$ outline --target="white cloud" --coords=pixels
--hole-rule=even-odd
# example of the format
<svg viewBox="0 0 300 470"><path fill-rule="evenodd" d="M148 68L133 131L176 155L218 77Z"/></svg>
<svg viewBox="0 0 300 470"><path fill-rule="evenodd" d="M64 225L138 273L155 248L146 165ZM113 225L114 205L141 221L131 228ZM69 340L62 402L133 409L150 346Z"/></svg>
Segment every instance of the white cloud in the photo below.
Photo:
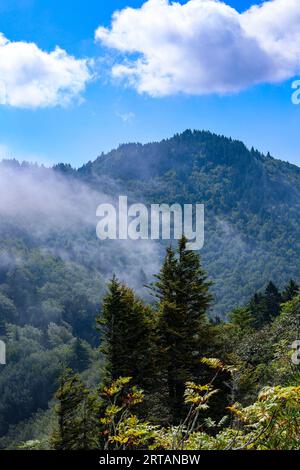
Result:
<svg viewBox="0 0 300 470"><path fill-rule="evenodd" d="M86 83L92 79L92 75L89 61L85 59L78 59L69 55L59 47L49 53L39 49L37 45L33 43L21 42L12 42L6 39L4 35L0 32L0 104L10 105L15 107L32 108L55 106L59 105L63 106L67 105L75 99L80 99L80 95L85 89Z"/></svg>
<svg viewBox="0 0 300 470"><path fill-rule="evenodd" d="M113 66L112 73L114 77L125 79L140 92L145 92L153 96L162 96L182 92L190 94L225 93L238 91L255 84L279 82L292 77L300 70L300 0L270 0L241 13L223 2L216 0L191 0L183 5L165 0L147 0L140 9L126 8L114 14L110 28L99 27L95 34L96 40L108 47L120 51L125 57Z"/></svg>

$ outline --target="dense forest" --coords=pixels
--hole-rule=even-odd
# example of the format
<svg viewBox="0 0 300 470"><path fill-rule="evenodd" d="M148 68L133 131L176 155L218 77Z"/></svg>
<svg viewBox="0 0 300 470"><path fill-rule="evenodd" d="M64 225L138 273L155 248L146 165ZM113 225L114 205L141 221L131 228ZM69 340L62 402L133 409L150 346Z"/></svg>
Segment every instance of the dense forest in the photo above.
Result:
<svg viewBox="0 0 300 470"><path fill-rule="evenodd" d="M0 448L156 448L160 449L181 448L299 448L299 367L291 361L293 342L298 339L300 318L299 281L299 235L300 169L245 147L242 143L206 132L187 131L161 143L124 145L77 170L62 164L51 169L14 161L1 162L0 169L0 337L7 344L7 364L0 367ZM148 203L205 203L205 245L200 255L185 250L184 240L170 248L163 243L143 241L138 243L115 241L100 242L95 235L97 203L114 200L121 194L128 194L130 200Z"/></svg>
<svg viewBox="0 0 300 470"><path fill-rule="evenodd" d="M148 203L205 203L205 245L201 252L203 262L213 281L214 303L215 311L222 316L239 303L245 303L253 291L263 288L270 279L282 286L292 277L299 278L299 268L297 262L300 252L299 235L300 191L300 171L298 167L275 159L269 155L264 155L253 148L248 150L243 143L209 133L189 130L161 142L144 145L136 144L122 145L117 149L78 170L80 177L97 186L99 176L111 178L126 191L132 191L133 199L144 200Z"/></svg>
<svg viewBox="0 0 300 470"><path fill-rule="evenodd" d="M73 450L106 449L283 449L292 450L299 449L300 410L299 365L292 358L294 341L299 338L300 308L299 286L291 280L282 292L271 281L263 292L254 294L247 304L232 311L226 323L219 319L209 320L207 313L211 301L210 284L197 253L186 250L186 240L182 237L176 249L168 248L162 266L153 283L148 287L156 301L151 306L139 298L132 289L122 283L114 276L110 282L103 300L103 307L95 320L100 337L94 349L86 341L75 338L67 327L50 324L45 335L41 335L39 329L27 326L21 327L6 326L15 355L27 353L22 365L23 388L5 388L5 410L16 417L16 405L10 407L12 395L14 403L19 397L18 418L27 412L24 407L24 394L30 382L35 404L42 401L46 392L50 400L55 383L57 390L47 409L37 411L30 419L9 428L1 443L4 448ZM36 374L43 374L43 384L36 387ZM59 380L53 379L59 370ZM12 379L4 374L2 380ZM51 345L46 353L45 344Z"/></svg>

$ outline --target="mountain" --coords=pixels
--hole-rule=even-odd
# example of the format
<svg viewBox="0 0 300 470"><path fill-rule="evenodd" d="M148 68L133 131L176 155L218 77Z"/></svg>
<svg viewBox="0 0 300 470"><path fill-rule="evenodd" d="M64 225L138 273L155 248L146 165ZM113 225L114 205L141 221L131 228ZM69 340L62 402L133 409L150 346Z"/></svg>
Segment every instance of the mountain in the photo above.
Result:
<svg viewBox="0 0 300 470"><path fill-rule="evenodd" d="M299 278L300 272L297 261L300 253L299 236L300 194L300 168L263 154L254 149L250 150L241 142L207 132L188 130L170 139L144 145L138 144L125 144L107 154L103 155L79 169L76 176L96 188L99 183L99 179L108 178L112 180L121 188L136 199L152 203L204 203L206 213L205 244L201 253L205 267L215 284L215 313L222 315L235 305L246 301L252 291L262 288L271 278L281 286L292 277Z"/></svg>
<svg viewBox="0 0 300 470"><path fill-rule="evenodd" d="M243 143L209 133L189 130L170 139L148 144L125 144L76 170L69 165L61 164L51 169L14 161L5 161L0 164L0 339L7 344L7 366L0 366L0 448L31 439L33 435L39 435L50 425L53 415L49 407L64 363L85 374L86 381L91 385L99 384L98 362L100 358L97 349L99 338L95 328L95 318L98 313L107 281L114 273L136 290L139 295L149 300L147 290L143 287L158 272L167 244L149 240L137 241L110 240L101 242L96 236L96 207L103 202L115 203L119 195L128 195L130 201L149 203L203 203L205 207L205 243L201 253L202 262L213 284L214 304L210 313L223 317L236 306L245 304L256 291L262 289L271 280L281 288L292 278L299 280L300 169L252 149L248 150Z"/></svg>
<svg viewBox="0 0 300 470"><path fill-rule="evenodd" d="M60 258L64 262L71 262L77 265L79 273L82 268L91 273L91 279L102 277L102 287L114 271L134 288L140 288L144 281L148 281L158 268L164 252L164 246L150 241L131 242L113 241L100 242L95 235L96 219L95 214L97 205L104 201L115 202L120 194L127 194L130 200L148 203L203 203L205 207L205 243L201 253L203 263L214 284L213 288L215 299L213 313L222 316L236 305L245 303L253 292L263 288L271 278L280 288L291 278L299 279L300 269L297 262L299 257L300 168L264 155L256 150L250 150L241 142L207 132L188 130L169 139L144 145L140 144L125 144L76 170L69 165L58 165L51 169L19 163L15 161L3 162L0 168L1 197L0 206L2 245L6 245L5 240L22 242L29 249L42 250Z"/></svg>

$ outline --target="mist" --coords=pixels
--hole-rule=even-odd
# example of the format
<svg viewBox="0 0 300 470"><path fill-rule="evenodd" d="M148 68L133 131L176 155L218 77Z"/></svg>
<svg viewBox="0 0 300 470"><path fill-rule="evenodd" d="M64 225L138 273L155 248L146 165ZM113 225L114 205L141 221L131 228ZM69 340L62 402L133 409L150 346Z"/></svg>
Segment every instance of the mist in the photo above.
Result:
<svg viewBox="0 0 300 470"><path fill-rule="evenodd" d="M101 241L97 238L96 227L98 220L96 216L96 210L99 204L108 203L115 204L120 194L120 190L115 182L110 182L107 177L105 186L109 188L109 194L102 191L99 183L99 190L92 188L87 184L53 169L28 165L23 166L16 163L3 162L0 166L0 231L2 239L18 234L29 243L44 251L48 251L64 260L74 261L99 272L107 281L114 273L123 281L139 291L144 292L143 285L151 280L153 275L158 272L163 253L162 247L154 241L109 240ZM11 255L2 250L0 260L12 260Z"/></svg>

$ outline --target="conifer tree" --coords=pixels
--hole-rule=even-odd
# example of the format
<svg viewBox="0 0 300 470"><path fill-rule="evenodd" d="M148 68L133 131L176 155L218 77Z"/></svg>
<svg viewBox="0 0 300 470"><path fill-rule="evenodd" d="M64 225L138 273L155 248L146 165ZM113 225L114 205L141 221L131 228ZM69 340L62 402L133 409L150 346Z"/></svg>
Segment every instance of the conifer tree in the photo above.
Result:
<svg viewBox="0 0 300 470"><path fill-rule="evenodd" d="M153 320L153 313L150 307L146 306L142 301L135 296L133 290L122 284L114 276L108 287L108 293L104 299L102 312L97 320L101 334L101 345L100 349L105 357L105 374L104 382L115 380L121 377L133 377L135 383L142 387L147 386L147 380L151 375L151 335Z"/></svg>
<svg viewBox="0 0 300 470"><path fill-rule="evenodd" d="M52 437L52 445L55 450L88 450L97 448L97 416L96 396L90 394L80 379L78 374L74 375L72 369L66 369L62 375L60 381L60 386L56 394L58 404L56 407L56 411L58 418L58 427Z"/></svg>
<svg viewBox="0 0 300 470"><path fill-rule="evenodd" d="M282 298L280 293L278 289L274 283L270 281L265 290L265 297L268 315L268 320L270 321L272 320L280 314L280 306L282 302Z"/></svg>
<svg viewBox="0 0 300 470"><path fill-rule="evenodd" d="M296 282L295 281L291 279L287 285L282 293L282 300L283 302L287 302L293 299L295 296L300 294L300 289Z"/></svg>
<svg viewBox="0 0 300 470"><path fill-rule="evenodd" d="M88 345L82 340L78 338L76 338L73 345L72 350L73 357L71 362L71 366L73 370L77 372L81 372L87 369L91 360L88 348Z"/></svg>
<svg viewBox="0 0 300 470"><path fill-rule="evenodd" d="M256 329L260 329L266 322L268 317L265 300L264 295L261 293L255 293L253 297L251 299L249 303L249 309L253 318L253 325Z"/></svg>
<svg viewBox="0 0 300 470"><path fill-rule="evenodd" d="M247 333L252 328L253 324L253 316L249 308L247 307L236 307L229 315L229 319L232 324L240 329L242 333Z"/></svg>
<svg viewBox="0 0 300 470"><path fill-rule="evenodd" d="M256 293L251 300L249 306L251 312L253 317L253 325L256 329L260 329L266 324L272 322L280 313L280 306L282 302L282 298L280 293L278 289L273 282L270 281L267 286L263 294L261 293Z"/></svg>
<svg viewBox="0 0 300 470"><path fill-rule="evenodd" d="M209 326L205 315L212 299L209 290L210 284L204 271L201 266L199 255L186 249L187 240L184 236L179 242L177 251L175 253L172 248L168 248L166 257L160 272L156 277L156 281L151 288L158 301L159 311L159 345L162 366L166 369L169 403L174 424L181 419L185 383L189 380L193 380L197 375L199 367L199 360L204 353L205 344L207 343Z"/></svg>

